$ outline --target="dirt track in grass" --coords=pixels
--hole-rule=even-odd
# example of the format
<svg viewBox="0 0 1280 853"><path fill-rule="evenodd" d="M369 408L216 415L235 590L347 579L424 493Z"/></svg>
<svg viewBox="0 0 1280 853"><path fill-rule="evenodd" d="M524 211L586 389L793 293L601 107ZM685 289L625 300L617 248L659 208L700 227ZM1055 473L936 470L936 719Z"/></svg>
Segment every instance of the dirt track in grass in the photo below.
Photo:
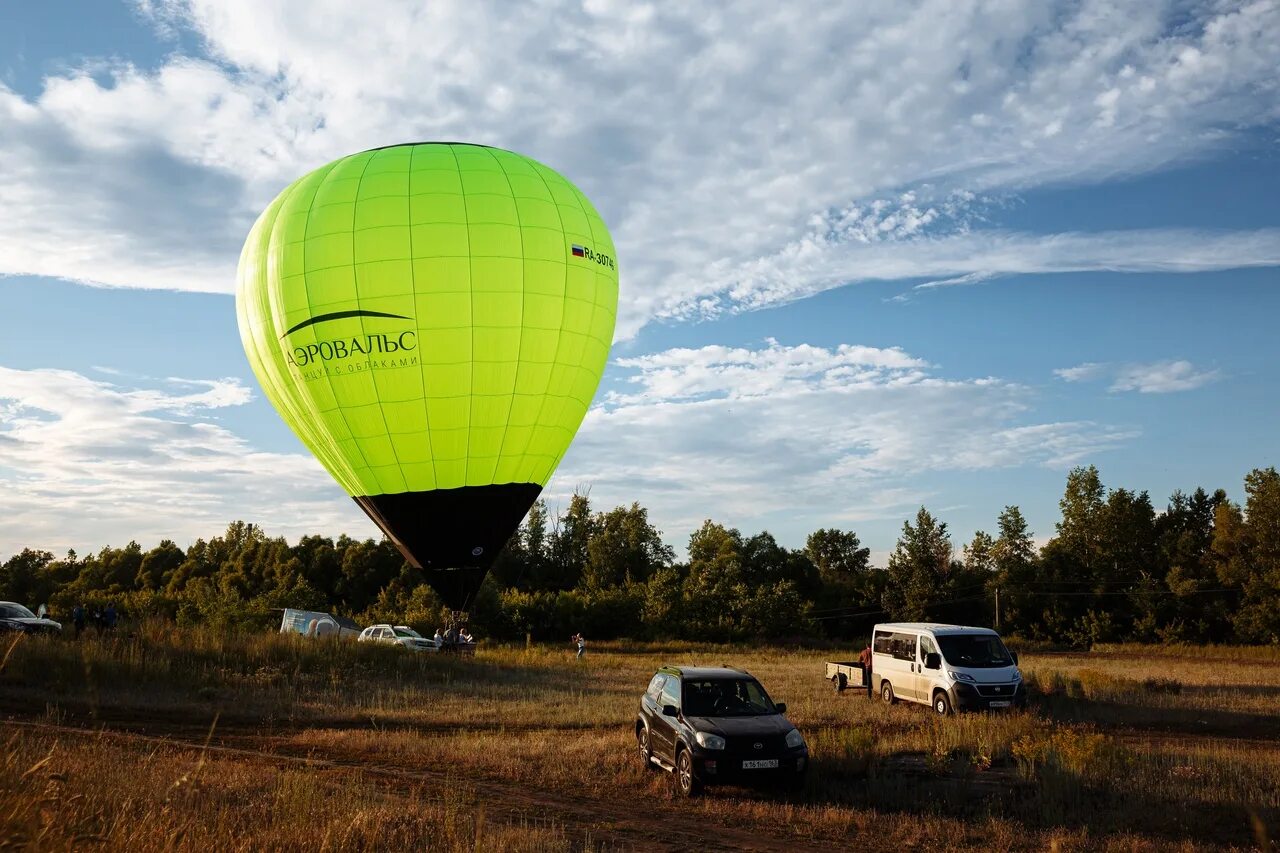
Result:
<svg viewBox="0 0 1280 853"><path fill-rule="evenodd" d="M810 844L793 837L774 837L756 830L716 827L709 832L705 822L621 802L562 794L550 789L537 789L496 780L470 778L465 783L485 803L487 818L515 825L532 820L552 820L581 840L592 839L613 848L653 851L760 851L764 853L830 850L828 844ZM459 783L456 775L423 768L410 769L321 756L290 754L285 737L262 738L251 730L241 730L220 721L208 731L202 732L196 727L156 718L139 722L145 731L132 731L114 724L90 728L68 724L54 724L8 718L0 722L0 731L36 731L60 737L117 741L134 746L146 745L187 748L194 752L275 766L283 762L339 777L353 775L375 780L392 796L414 788L439 789Z"/></svg>

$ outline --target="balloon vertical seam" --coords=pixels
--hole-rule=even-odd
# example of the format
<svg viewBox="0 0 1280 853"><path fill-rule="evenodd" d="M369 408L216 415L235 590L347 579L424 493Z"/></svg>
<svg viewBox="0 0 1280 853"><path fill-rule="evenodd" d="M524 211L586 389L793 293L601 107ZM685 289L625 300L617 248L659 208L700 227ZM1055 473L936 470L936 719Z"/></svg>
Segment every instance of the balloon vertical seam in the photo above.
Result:
<svg viewBox="0 0 1280 853"><path fill-rule="evenodd" d="M497 480L498 469L504 457L504 450L515 403L516 393L519 386L520 367L523 361L521 357L522 353L526 311L526 269L527 260L524 248L524 238L519 210L519 203L504 164L490 149L485 149L494 160L503 175L512 196L512 202L515 213L517 232L520 236L521 274L521 311L516 351L516 368L512 384L511 399L509 403L502 439L498 447L498 458L495 464L495 475L493 479ZM509 481L517 481L513 476Z"/></svg>
<svg viewBox="0 0 1280 853"><path fill-rule="evenodd" d="M462 487L469 486L471 437L474 426L474 407L476 383L475 310L475 295L474 266L472 262L470 223L470 213L468 209L468 193L464 182L462 165L453 146L449 144L448 149L457 169L462 198L462 209L464 220L464 232L466 236L468 276L468 295L470 303L470 376L468 402L468 413L466 437L467 447L463 462Z"/></svg>
<svg viewBox="0 0 1280 853"><path fill-rule="evenodd" d="M379 155L375 152L366 159L357 180L355 198L352 209L352 273L357 311L361 308L359 268L357 261L357 238L358 230L356 226L357 217L360 206L360 192L369 167ZM383 426L385 436L395 463L396 471L405 487L405 491L409 491L395 444L391 434L381 402L381 392L374 371L369 370L369 382L373 390L373 405ZM387 492L377 471L370 465L369 474L380 494ZM363 314L359 319L359 323L362 335L368 335ZM362 457L369 463L362 450Z"/></svg>
<svg viewBox="0 0 1280 853"><path fill-rule="evenodd" d="M414 172L413 163L414 157L419 149L418 145L411 145L408 178L406 182L406 196L408 207L408 226L410 282L414 297L414 311L416 327L421 330L421 321L417 319L419 313L418 304L418 292L416 282L416 258L413 248L413 178ZM432 481L433 487L439 488L439 478L434 449L434 439L431 431L425 359L420 359L418 367L422 391L422 407L425 426L424 432L430 449L428 453L432 470ZM409 484L406 477L406 487L408 491L416 491Z"/></svg>
<svg viewBox="0 0 1280 853"><path fill-rule="evenodd" d="M550 478L550 474L542 478L535 477L533 463L528 460L528 452L534 438L542 424L555 367L559 362L561 344L563 340L565 308L568 289L568 262L562 263L563 277L560 304L560 318L555 351L535 422L526 443L525 454L527 480L545 486ZM532 168L546 188L561 227L562 241L567 235L561 213L555 195L540 168L536 165Z"/></svg>
<svg viewBox="0 0 1280 853"><path fill-rule="evenodd" d="M353 477L349 464L327 448L322 436L306 427L306 418L296 418L297 422L304 433L301 437L304 443L318 456L325 467L330 470L345 488ZM293 389L272 382L273 389L280 400L292 410L299 413L307 411L314 415L321 415L313 399L307 394L293 393ZM305 178L298 181L284 194L266 235L268 257L281 211L288 206L304 182ZM331 164L318 182L307 204L308 220L319 187L337 164ZM302 244L303 272L303 292L307 294L306 303L310 306L310 297L307 285L305 262L306 242L306 229L305 225ZM274 337L285 324L277 323L274 311L268 310ZM271 288L265 288L264 295L269 305ZM281 368L280 375L287 373L287 368ZM270 280L269 266L265 277Z"/></svg>
<svg viewBox="0 0 1280 853"><path fill-rule="evenodd" d="M372 476L373 472L358 438L355 434L347 417L345 409L338 400L338 396L333 384L332 378L326 369L324 378L335 401L337 411L346 427L352 443L364 466L364 472L363 476L353 469L352 482L359 487L358 491L362 493L369 493L367 480ZM354 250L354 232L356 203L354 198L352 204L352 211L353 255L351 261L352 288L358 308L358 284L356 280ZM321 188L344 160L334 163L334 168L327 173L317 188L317 196ZM315 197L313 195L308 211L306 228L309 231ZM367 158L360 176L369 163ZM310 294L308 290L308 305L312 307L310 301ZM306 271L304 265L304 282L306 279ZM363 319L360 325L363 332Z"/></svg>

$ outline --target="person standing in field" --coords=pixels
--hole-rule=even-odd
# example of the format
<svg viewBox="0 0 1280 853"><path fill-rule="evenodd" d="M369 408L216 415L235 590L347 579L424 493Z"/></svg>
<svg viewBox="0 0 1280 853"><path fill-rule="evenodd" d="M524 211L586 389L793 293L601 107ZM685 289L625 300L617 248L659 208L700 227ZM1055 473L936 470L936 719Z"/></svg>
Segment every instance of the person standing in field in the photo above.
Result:
<svg viewBox="0 0 1280 853"><path fill-rule="evenodd" d="M73 608L72 615L72 619L76 638L79 638L84 629L86 621L86 612L83 604L78 604Z"/></svg>
<svg viewBox="0 0 1280 853"><path fill-rule="evenodd" d="M860 654L859 660L863 673L863 679L866 687L868 698L872 697L871 675L872 667L872 649L870 645L867 645Z"/></svg>
<svg viewBox="0 0 1280 853"><path fill-rule="evenodd" d="M583 657L585 650L585 641L580 632L572 636L570 641L575 643L577 648L576 659L580 659Z"/></svg>

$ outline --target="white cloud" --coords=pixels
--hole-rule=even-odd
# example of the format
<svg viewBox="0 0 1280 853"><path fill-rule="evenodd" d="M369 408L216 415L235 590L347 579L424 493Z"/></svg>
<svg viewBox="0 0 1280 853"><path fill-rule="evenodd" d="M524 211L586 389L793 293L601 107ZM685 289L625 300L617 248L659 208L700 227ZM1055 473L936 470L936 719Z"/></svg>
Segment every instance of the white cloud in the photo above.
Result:
<svg viewBox="0 0 1280 853"><path fill-rule="evenodd" d="M1068 382L1080 382L1092 380L1103 374L1109 368L1105 363L1089 362L1069 368L1060 368L1053 371L1055 375Z"/></svg>
<svg viewBox="0 0 1280 853"><path fill-rule="evenodd" d="M1280 228L1236 232L1172 229L1038 235L994 230L965 230L943 236L915 236L866 240L814 232L769 257L761 257L735 269L719 271L699 285L689 283L690 296L659 310L659 316L688 317L713 317L722 313L764 308L800 299L836 287L864 281L946 276L914 286L915 291L978 283L1001 275L1087 271L1162 272L1195 272L1280 264Z"/></svg>
<svg viewBox="0 0 1280 853"><path fill-rule="evenodd" d="M48 78L44 92L30 99L0 88L0 202L0 273L33 273L124 286L230 290L239 243L256 213L288 180L337 156L364 148L413 139L468 139L519 149L564 171L594 199L615 232L625 281L619 335L628 336L653 317L758 307L868 277L956 278L1058 267L1036 237L1014 234L972 236L968 192L995 194L1150 170L1230 144L1235 132L1277 119L1280 9L1273 0L1233 3L1122 2L955 4L949 0L858 6L743 3L724 8L609 2L416 4L377 0L353 4L331 0L139 0L138 7L164 28L194 29L209 55L173 57L152 73L124 66ZM1275 234L1260 231L1237 238L1184 232L1163 240L1208 239L1215 264L1274 263ZM1100 253L1096 268L1154 268L1115 248ZM855 207L863 218L814 240L811 222L843 223ZM1062 243L1125 240L1133 235L1061 236ZM964 262L967 248L982 253L981 264ZM1206 269L1192 258L1174 269Z"/></svg>
<svg viewBox="0 0 1280 853"><path fill-rule="evenodd" d="M1113 379L1108 391L1115 392L1136 391L1140 393L1166 393L1193 390L1221 378L1221 371L1199 369L1187 360L1165 360L1148 363L1109 364L1105 363L1086 363L1070 368L1055 369L1054 374L1068 382L1090 381L1106 377Z"/></svg>
<svg viewBox="0 0 1280 853"><path fill-rule="evenodd" d="M1193 390L1218 379L1221 374L1216 370L1198 370L1188 361L1181 360L1141 364L1124 365L1117 373L1110 390L1114 392L1135 391L1142 393L1164 393Z"/></svg>
<svg viewBox="0 0 1280 853"><path fill-rule="evenodd" d="M1023 466L1064 468L1124 444L1139 435L1134 429L1081 421L1037 422L1029 389L996 378L944 379L934 368L900 350L843 345L839 347L787 346L771 341L760 349L726 348L675 349L616 362L621 369L635 371L629 379L636 393L610 395L591 411L547 494L560 502L576 487L587 485L600 507L636 500L649 507L670 541L677 544L706 517L754 530L765 525L792 541L817 525L901 517L934 493L923 482L939 472L976 471Z"/></svg>
<svg viewBox="0 0 1280 853"><path fill-rule="evenodd" d="M217 533L236 517L257 522L274 534L295 536L320 530L376 535L375 529L309 455L262 452L216 422L216 410L247 404L251 392L236 379L166 381L161 388L128 388L59 369L18 370L0 367L0 468L6 485L0 496L0 551L34 546L59 551L72 546L81 551L134 538L147 546L169 537L182 544Z"/></svg>

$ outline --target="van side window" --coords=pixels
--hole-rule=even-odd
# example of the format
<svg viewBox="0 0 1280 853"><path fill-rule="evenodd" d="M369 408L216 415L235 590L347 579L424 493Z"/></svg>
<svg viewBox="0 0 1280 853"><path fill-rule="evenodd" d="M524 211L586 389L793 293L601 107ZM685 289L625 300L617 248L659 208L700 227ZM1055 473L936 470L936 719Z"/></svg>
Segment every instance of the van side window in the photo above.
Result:
<svg viewBox="0 0 1280 853"><path fill-rule="evenodd" d="M916 635L895 633L894 638L894 647L893 654L896 659L915 662L916 658Z"/></svg>
<svg viewBox="0 0 1280 853"><path fill-rule="evenodd" d="M892 646L893 634L889 632L875 631L873 641L873 651L877 654L886 654L890 655L893 653Z"/></svg>
<svg viewBox="0 0 1280 853"><path fill-rule="evenodd" d="M930 637L921 635L920 640L920 649L919 658L921 662L925 661L928 654L937 653L937 648Z"/></svg>

